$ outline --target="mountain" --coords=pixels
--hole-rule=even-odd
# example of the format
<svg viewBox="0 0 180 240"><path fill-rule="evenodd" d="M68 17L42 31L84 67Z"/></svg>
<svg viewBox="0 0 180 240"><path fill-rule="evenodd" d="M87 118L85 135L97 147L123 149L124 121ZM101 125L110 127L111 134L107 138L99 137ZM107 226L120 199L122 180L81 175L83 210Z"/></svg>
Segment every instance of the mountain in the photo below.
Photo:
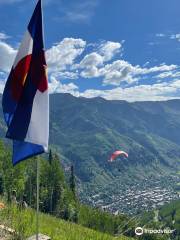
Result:
<svg viewBox="0 0 180 240"><path fill-rule="evenodd" d="M180 100L174 100L163 102L137 102L131 103L124 101L108 101L102 98L95 98L91 99L81 98L76 98L69 94L52 94L50 97L50 143L53 149L58 152L65 167L69 166L73 163L77 179L79 192L81 200L87 203L109 209L111 211L132 212L147 209L153 205L162 204L179 197L174 188L179 181L179 175L176 173L180 167ZM121 149L129 153L129 159L119 159L115 162L111 164L107 162L113 150ZM4 136L5 127L2 118L2 113L0 113L0 135ZM143 197L143 194L147 194L146 201ZM163 199L156 197L157 196L164 196ZM164 191L167 195L162 195ZM154 188L158 191L153 192Z"/></svg>

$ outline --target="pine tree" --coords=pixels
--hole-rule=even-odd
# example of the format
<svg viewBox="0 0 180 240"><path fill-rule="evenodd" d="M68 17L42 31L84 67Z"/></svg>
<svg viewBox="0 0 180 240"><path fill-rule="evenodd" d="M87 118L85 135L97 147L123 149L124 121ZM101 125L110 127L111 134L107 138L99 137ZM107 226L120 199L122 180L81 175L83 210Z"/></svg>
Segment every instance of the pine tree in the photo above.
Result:
<svg viewBox="0 0 180 240"><path fill-rule="evenodd" d="M4 190L4 185L3 187L4 182L3 184L3 178L1 174L0 176L0 195L2 195Z"/></svg>
<svg viewBox="0 0 180 240"><path fill-rule="evenodd" d="M52 151L50 148L49 155L49 164L51 165L53 160L53 156Z"/></svg>
<svg viewBox="0 0 180 240"><path fill-rule="evenodd" d="M54 154L50 150L49 159L52 163L50 165L47 160L42 162L41 171L41 190L40 194L41 194L42 205L43 209L40 209L46 212L55 213L62 196L62 191L65 179L64 178L63 171L61 167L60 162L58 155Z"/></svg>
<svg viewBox="0 0 180 240"><path fill-rule="evenodd" d="M70 188L74 195L75 195L76 190L75 179L74 172L74 168L72 164L71 169L70 182Z"/></svg>

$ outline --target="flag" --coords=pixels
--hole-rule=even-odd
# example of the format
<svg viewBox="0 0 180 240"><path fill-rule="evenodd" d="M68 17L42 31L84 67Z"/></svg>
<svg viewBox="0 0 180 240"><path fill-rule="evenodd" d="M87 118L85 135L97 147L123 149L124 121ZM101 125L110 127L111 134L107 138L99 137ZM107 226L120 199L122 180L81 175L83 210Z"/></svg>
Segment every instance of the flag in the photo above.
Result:
<svg viewBox="0 0 180 240"><path fill-rule="evenodd" d="M46 152L48 148L49 128L49 98L48 91L47 68L43 39L43 30L42 11L41 0L39 0L30 21L16 57L4 89L2 103L4 116L8 129L6 135L6 137L13 140L13 155L12 160L14 165L27 158Z"/></svg>

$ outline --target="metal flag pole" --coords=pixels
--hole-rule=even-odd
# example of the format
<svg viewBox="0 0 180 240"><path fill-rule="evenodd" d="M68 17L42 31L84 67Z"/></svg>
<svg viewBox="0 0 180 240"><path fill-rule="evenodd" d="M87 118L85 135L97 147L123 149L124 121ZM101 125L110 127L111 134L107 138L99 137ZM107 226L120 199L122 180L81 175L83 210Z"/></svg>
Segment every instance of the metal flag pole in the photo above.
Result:
<svg viewBox="0 0 180 240"><path fill-rule="evenodd" d="M40 179L40 161L38 155L36 161L37 159L37 184L36 182L37 186L37 197L36 195L37 199L35 200L37 201L36 205L37 203L36 210L36 240L39 240L39 195ZM42 0L39 0L41 5L42 22L42 26L43 24L43 17L42 4ZM43 35L43 30L42 33ZM43 38L44 40L44 35Z"/></svg>
<svg viewBox="0 0 180 240"><path fill-rule="evenodd" d="M36 199L37 197L36 202L37 200L36 205L37 203L36 208L36 240L39 240L39 179L40 171L39 173L40 169L40 166L39 159L40 158L36 157L36 161L37 167L36 166L37 173L37 177L36 181L37 179L36 185L37 183L37 190Z"/></svg>

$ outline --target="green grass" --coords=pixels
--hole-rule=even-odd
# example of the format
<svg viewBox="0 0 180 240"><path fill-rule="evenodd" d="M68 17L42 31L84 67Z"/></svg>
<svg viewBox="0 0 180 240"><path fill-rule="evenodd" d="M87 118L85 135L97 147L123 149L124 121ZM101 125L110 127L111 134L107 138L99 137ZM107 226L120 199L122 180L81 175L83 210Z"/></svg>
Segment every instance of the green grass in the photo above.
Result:
<svg viewBox="0 0 180 240"><path fill-rule="evenodd" d="M39 221L40 229L40 233L45 234L49 236L54 240L116 240L126 240L131 239L123 236L121 237L113 237L109 235L97 232L93 230L83 227L79 225L61 220L56 218L49 215L40 213ZM16 206L12 206L0 211L0 223L12 228L15 229L19 236L12 239L18 239L18 240L22 239L24 240L25 238L35 234L36 226L36 218L35 211L30 209L24 210L19 210Z"/></svg>

